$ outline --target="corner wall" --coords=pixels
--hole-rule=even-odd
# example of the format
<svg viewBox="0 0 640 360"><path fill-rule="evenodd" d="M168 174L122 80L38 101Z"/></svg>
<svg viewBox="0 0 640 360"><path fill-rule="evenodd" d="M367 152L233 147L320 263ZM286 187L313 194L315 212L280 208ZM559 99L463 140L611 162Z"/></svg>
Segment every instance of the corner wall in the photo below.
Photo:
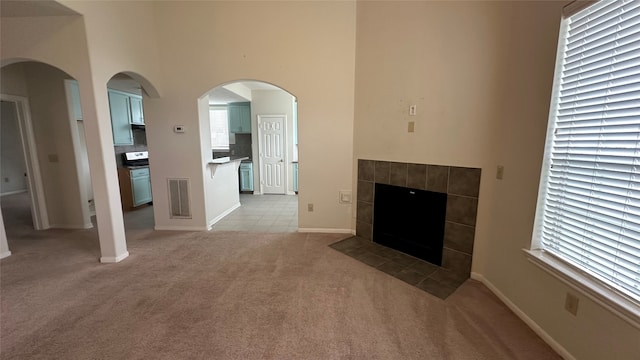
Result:
<svg viewBox="0 0 640 360"><path fill-rule="evenodd" d="M563 309L566 286L528 262L521 249L530 246L548 115L562 2L363 2L358 2L354 158L478 167L483 169L482 173L472 271L508 299L557 343L557 349L580 359L633 358L640 352L640 331L582 296L578 316L574 317ZM504 181L495 180L496 165L505 165ZM408 106L417 104L417 116L408 116ZM407 132L408 121L415 121L415 133Z"/></svg>

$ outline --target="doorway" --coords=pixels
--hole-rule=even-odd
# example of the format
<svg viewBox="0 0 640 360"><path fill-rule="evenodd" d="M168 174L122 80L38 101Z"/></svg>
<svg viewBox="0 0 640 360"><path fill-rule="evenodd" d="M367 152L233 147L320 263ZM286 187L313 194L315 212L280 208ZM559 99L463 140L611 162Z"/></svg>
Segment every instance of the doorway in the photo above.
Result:
<svg viewBox="0 0 640 360"><path fill-rule="evenodd" d="M221 85L211 90L203 96L208 102L212 157L244 158L239 168L238 185L240 207L224 215L213 224L212 230L280 232L297 231L297 184L297 102L294 95L277 86L259 81L244 80ZM203 116L200 121L206 121Z"/></svg>
<svg viewBox="0 0 640 360"><path fill-rule="evenodd" d="M2 197L2 206L6 211L8 220L11 220L22 227L31 227L37 230L47 229L49 225L36 149L32 125L30 119L28 102L26 98L22 97L0 94L1 111L0 120L0 168L0 193Z"/></svg>
<svg viewBox="0 0 640 360"><path fill-rule="evenodd" d="M152 173L149 161L149 154L147 142L146 127L150 120L145 115L143 105L145 93L141 83L128 74L118 73L108 81L107 88L112 129L114 154L116 161L125 228L151 229L155 226L154 217L151 178Z"/></svg>

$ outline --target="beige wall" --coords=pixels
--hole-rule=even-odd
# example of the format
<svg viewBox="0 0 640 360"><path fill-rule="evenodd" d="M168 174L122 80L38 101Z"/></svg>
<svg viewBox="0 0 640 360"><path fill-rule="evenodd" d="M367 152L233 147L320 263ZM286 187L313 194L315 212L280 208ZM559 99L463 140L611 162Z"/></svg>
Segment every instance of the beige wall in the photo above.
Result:
<svg viewBox="0 0 640 360"><path fill-rule="evenodd" d="M161 126L147 126L149 152L171 166L153 172L161 181L154 184L154 204L160 209L156 211L156 223L177 226L182 223L195 226L205 223L201 209L205 208L203 192L206 154L202 151L204 138L198 136L198 122L197 99L218 85L244 79L259 80L275 84L296 95L299 101L300 173L300 203L315 202L315 212L300 211L299 225L304 228L350 229L350 206L338 205L338 190L351 188L351 170L355 43L355 2L157 2L156 8L157 35L162 45L160 57L165 84L162 101L145 103L145 113ZM162 180L178 174L192 178L194 218L191 222L168 219L163 201L166 195L156 196L157 189L167 189ZM186 125L185 134L174 134L171 129L176 124Z"/></svg>
<svg viewBox="0 0 640 360"><path fill-rule="evenodd" d="M259 182L260 177L258 133L257 120L259 115L285 115L287 120L285 134L285 141L287 161L286 170L286 176L287 180L285 190L288 193L293 193L293 178L291 161L293 161L293 133L294 129L293 122L293 103L294 97L290 94L281 90L254 90L252 93L251 110L252 120L252 139L254 182L254 191L260 191Z"/></svg>
<svg viewBox="0 0 640 360"><path fill-rule="evenodd" d="M0 68L0 93L10 95L20 96L24 97L28 97L28 91L27 84L25 78L24 71L24 67L22 63L18 63L8 67L4 67Z"/></svg>
<svg viewBox="0 0 640 360"><path fill-rule="evenodd" d="M358 2L354 157L483 168L474 253L473 272L485 278L572 355L579 359L632 358L640 352L640 332L582 296L578 316L574 317L562 308L567 287L528 262L521 249L530 245L548 114L562 2ZM494 179L497 164L505 165L505 178L501 181ZM409 104L417 104L418 116L408 117ZM407 133L408 120L416 120L415 133Z"/></svg>

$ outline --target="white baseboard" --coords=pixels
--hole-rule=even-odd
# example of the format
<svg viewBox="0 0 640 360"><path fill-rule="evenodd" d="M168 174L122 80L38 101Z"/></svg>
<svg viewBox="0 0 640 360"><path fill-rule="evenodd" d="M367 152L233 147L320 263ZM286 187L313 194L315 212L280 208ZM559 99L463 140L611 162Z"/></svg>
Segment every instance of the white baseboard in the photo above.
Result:
<svg viewBox="0 0 640 360"><path fill-rule="evenodd" d="M12 254L11 251L6 251L1 253L0 254L0 259L3 259L10 256Z"/></svg>
<svg viewBox="0 0 640 360"><path fill-rule="evenodd" d="M295 195L297 194L293 191L287 191L286 195Z"/></svg>
<svg viewBox="0 0 640 360"><path fill-rule="evenodd" d="M223 213L216 217L208 223L207 230L211 230L214 224L218 222L235 210L241 206L240 202L239 202L234 205L228 209L223 212Z"/></svg>
<svg viewBox="0 0 640 360"><path fill-rule="evenodd" d="M354 231L351 229L346 229L324 228L300 228L299 227L298 232L303 233L329 233L350 234L354 234Z"/></svg>
<svg viewBox="0 0 640 360"><path fill-rule="evenodd" d="M93 224L92 223L88 223L86 224L79 224L75 225L63 224L52 224L47 228L64 229L76 230L79 229L88 229L93 228Z"/></svg>
<svg viewBox="0 0 640 360"><path fill-rule="evenodd" d="M121 261L129 256L129 252L128 251L124 253L115 257L101 257L100 260L101 263L117 263Z"/></svg>
<svg viewBox="0 0 640 360"><path fill-rule="evenodd" d="M27 192L27 190L25 189L21 190L20 190L5 192L0 194L0 196L7 196L22 193Z"/></svg>
<svg viewBox="0 0 640 360"><path fill-rule="evenodd" d="M471 278L480 282L486 286L491 291L512 311L540 337L555 351L565 360L575 360L575 357L570 354L567 350L554 339L533 320L500 291L500 290L481 274L473 272L471 274Z"/></svg>
<svg viewBox="0 0 640 360"><path fill-rule="evenodd" d="M197 231L199 232L204 231L208 231L207 227L195 226L156 226L158 225L154 226L154 230L161 231Z"/></svg>

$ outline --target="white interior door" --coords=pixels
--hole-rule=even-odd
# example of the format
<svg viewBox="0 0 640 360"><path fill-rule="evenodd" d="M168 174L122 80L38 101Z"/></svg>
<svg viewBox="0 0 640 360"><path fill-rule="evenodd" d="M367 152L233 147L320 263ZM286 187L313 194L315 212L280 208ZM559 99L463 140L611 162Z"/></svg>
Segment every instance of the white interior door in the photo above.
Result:
<svg viewBox="0 0 640 360"><path fill-rule="evenodd" d="M258 115L258 122L259 150L261 192L264 194L285 194L285 140L285 133L286 115Z"/></svg>

